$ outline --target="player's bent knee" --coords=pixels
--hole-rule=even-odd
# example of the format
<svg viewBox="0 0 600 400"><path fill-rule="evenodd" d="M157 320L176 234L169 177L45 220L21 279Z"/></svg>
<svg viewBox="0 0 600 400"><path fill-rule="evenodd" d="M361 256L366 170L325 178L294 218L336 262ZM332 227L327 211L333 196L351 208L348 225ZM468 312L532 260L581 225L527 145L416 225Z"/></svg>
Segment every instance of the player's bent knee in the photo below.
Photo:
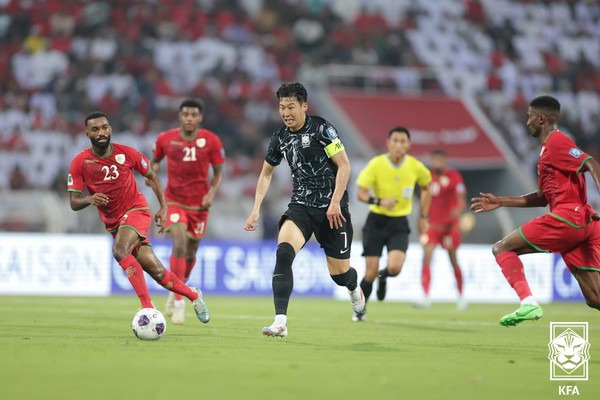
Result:
<svg viewBox="0 0 600 400"><path fill-rule="evenodd" d="M492 248L492 252L494 256L495 257L496 257L503 252L507 251L507 250L504 245L503 241L499 241L494 244Z"/></svg>
<svg viewBox="0 0 600 400"><path fill-rule="evenodd" d="M154 280L160 283L163 279L165 275L165 268L161 266L155 265L147 266L149 265L143 265L143 267L144 271L148 273Z"/></svg>
<svg viewBox="0 0 600 400"><path fill-rule="evenodd" d="M291 270L291 267L296 254L292 245L286 242L283 242L278 245L276 252L276 263L274 273L276 274L280 273L284 273L288 270Z"/></svg>
<svg viewBox="0 0 600 400"><path fill-rule="evenodd" d="M186 255L186 248L185 244L180 244L173 241L172 253L174 257L181 258L185 257Z"/></svg>
<svg viewBox="0 0 600 400"><path fill-rule="evenodd" d="M113 246L112 251L114 258L119 262L126 257L132 253L124 246Z"/></svg>
<svg viewBox="0 0 600 400"><path fill-rule="evenodd" d="M366 281L370 283L374 282L374 281L378 274L378 270L376 268L372 270L367 270L364 277Z"/></svg>
<svg viewBox="0 0 600 400"><path fill-rule="evenodd" d="M390 277L394 277L400 274L402 267L402 265L398 266L388 265L387 270L388 270L388 274Z"/></svg>

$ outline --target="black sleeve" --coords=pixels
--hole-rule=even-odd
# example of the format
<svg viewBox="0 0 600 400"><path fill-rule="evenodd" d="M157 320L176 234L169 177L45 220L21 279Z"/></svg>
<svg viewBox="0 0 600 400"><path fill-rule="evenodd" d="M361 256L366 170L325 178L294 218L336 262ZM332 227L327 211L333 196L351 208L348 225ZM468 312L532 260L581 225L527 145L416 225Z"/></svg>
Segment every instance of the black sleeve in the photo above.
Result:
<svg viewBox="0 0 600 400"><path fill-rule="evenodd" d="M271 138L265 159L270 165L275 166L279 165L283 157L283 153L281 152L279 144L280 144L280 139L279 132L276 132Z"/></svg>

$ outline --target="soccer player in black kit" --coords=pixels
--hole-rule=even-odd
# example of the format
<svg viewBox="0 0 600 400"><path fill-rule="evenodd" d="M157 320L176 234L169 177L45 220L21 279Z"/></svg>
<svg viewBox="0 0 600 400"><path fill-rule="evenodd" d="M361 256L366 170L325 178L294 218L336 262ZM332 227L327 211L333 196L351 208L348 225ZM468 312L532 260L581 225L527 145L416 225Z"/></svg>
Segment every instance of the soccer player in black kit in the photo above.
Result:
<svg viewBox="0 0 600 400"><path fill-rule="evenodd" d="M285 158L291 169L293 188L291 202L279 222L278 244L272 282L276 315L273 324L261 330L264 336L287 337L287 309L293 286L292 264L295 256L313 234L325 252L330 275L336 284L347 288L354 312L359 313L364 312L365 302L361 288L357 284L357 271L349 265L350 252L353 233L346 189L351 169L349 160L335 128L321 117L307 115L307 92L303 85L297 82L282 83L276 93L279 103L279 112L284 124L272 137L257 184L254 205L243 229L254 232L259 216L260 206L269 188L274 169Z"/></svg>

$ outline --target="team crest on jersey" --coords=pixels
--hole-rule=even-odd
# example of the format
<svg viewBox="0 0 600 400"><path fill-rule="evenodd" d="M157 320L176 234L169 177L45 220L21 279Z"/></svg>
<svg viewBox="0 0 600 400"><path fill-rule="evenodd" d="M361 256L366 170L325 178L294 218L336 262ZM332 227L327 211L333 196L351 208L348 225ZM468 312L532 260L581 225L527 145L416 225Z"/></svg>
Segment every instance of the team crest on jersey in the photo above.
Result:
<svg viewBox="0 0 600 400"><path fill-rule="evenodd" d="M572 148L569 150L569 154L575 158L579 158L583 153L584 152L577 148Z"/></svg>
<svg viewBox="0 0 600 400"><path fill-rule="evenodd" d="M327 134L330 139L331 140L335 140L338 136L337 131L331 126L326 129Z"/></svg>
<svg viewBox="0 0 600 400"><path fill-rule="evenodd" d="M147 163L145 159L143 158L142 157L141 164L144 169L147 168Z"/></svg>
<svg viewBox="0 0 600 400"><path fill-rule="evenodd" d="M310 146L310 135L308 134L302 134L301 139L301 144L303 148L306 148Z"/></svg>
<svg viewBox="0 0 600 400"><path fill-rule="evenodd" d="M123 154L117 154L115 157L116 162L122 165L124 164L125 160L125 155Z"/></svg>
<svg viewBox="0 0 600 400"><path fill-rule="evenodd" d="M206 143L206 139L204 138L200 138L196 140L196 145L201 148L205 147Z"/></svg>
<svg viewBox="0 0 600 400"><path fill-rule="evenodd" d="M177 223L180 219L180 214L178 213L174 213L170 215L170 221L173 223Z"/></svg>
<svg viewBox="0 0 600 400"><path fill-rule="evenodd" d="M71 174L69 172L68 176L67 183L69 186L72 185L73 185L73 178Z"/></svg>
<svg viewBox="0 0 600 400"><path fill-rule="evenodd" d="M439 178L439 179L441 186L445 187L446 185L447 187L450 181L448 177L444 175Z"/></svg>

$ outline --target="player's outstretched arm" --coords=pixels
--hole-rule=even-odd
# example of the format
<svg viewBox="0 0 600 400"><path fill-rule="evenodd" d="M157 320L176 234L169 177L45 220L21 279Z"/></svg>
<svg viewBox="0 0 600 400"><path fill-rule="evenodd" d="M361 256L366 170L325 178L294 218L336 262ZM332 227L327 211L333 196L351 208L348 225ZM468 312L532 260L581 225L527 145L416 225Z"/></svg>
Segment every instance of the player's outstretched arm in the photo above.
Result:
<svg viewBox="0 0 600 400"><path fill-rule="evenodd" d="M109 200L108 196L102 193L94 193L93 195L82 197L80 192L70 192L70 205L73 211L78 211L83 209L90 205L99 206L104 206L108 204Z"/></svg>
<svg viewBox="0 0 600 400"><path fill-rule="evenodd" d="M486 212L491 211L500 207L545 207L548 203L542 191L538 189L538 191L515 197L499 196L489 193L480 193L479 197L471 198L472 204L469 208L476 213Z"/></svg>
<svg viewBox="0 0 600 400"><path fill-rule="evenodd" d="M253 208L244 226L245 231L255 231L257 227L256 222L258 221L260 213L260 207L265 196L269 188L272 179L273 173L275 167L264 160L262 169L257 183Z"/></svg>
<svg viewBox="0 0 600 400"><path fill-rule="evenodd" d="M600 163L598 163L595 159L591 158L586 161L585 166L590 173L592 177L596 184L599 191L600 193Z"/></svg>
<svg viewBox="0 0 600 400"><path fill-rule="evenodd" d="M470 209L476 213L486 212L491 211L500 207L501 207L500 201L499 197L493 194L489 193L480 193L480 197L475 197L471 199L472 203Z"/></svg>

